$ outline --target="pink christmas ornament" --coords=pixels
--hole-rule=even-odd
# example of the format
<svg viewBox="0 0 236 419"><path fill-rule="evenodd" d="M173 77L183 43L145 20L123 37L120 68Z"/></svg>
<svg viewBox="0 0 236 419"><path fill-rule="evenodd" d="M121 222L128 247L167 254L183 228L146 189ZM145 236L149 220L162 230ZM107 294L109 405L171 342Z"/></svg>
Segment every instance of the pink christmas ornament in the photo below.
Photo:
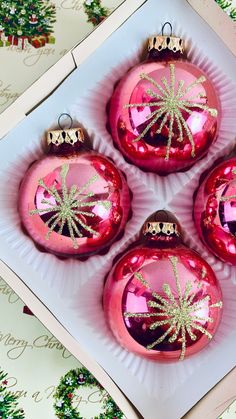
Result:
<svg viewBox="0 0 236 419"><path fill-rule="evenodd" d="M206 154L211 144L215 141L218 131L221 113L221 109L217 94L212 83L206 74L199 68L186 59L184 53L184 41L172 35L172 28L170 36L156 36L149 39L149 53L147 59L130 70L120 81L116 87L112 96L109 107L109 125L111 134L115 143L128 161L146 171L151 171L163 175L182 170L187 169Z"/></svg>
<svg viewBox="0 0 236 419"><path fill-rule="evenodd" d="M158 211L148 218L142 228L139 241L134 244L117 262L108 276L104 291L104 311L112 332L120 344L128 350L144 357L160 361L171 361L181 359L196 353L205 347L213 337L220 322L222 311L222 296L220 286L212 269L198 254L182 244L181 235L181 229L177 219L170 213L166 211Z"/></svg>
<svg viewBox="0 0 236 419"><path fill-rule="evenodd" d="M200 185L195 198L194 209L194 214L195 222L199 236L210 251L214 253L217 257L226 262L236 266L236 156L219 164L211 171Z"/></svg>
<svg viewBox="0 0 236 419"><path fill-rule="evenodd" d="M20 187L19 196L19 212L24 228L39 248L58 255L83 257L98 253L109 247L124 229L130 212L130 193L123 174L117 169L111 160L97 153L87 149L83 144L84 138L82 130L77 128L66 130L49 131L47 140L51 148L49 154L31 165L25 175Z"/></svg>

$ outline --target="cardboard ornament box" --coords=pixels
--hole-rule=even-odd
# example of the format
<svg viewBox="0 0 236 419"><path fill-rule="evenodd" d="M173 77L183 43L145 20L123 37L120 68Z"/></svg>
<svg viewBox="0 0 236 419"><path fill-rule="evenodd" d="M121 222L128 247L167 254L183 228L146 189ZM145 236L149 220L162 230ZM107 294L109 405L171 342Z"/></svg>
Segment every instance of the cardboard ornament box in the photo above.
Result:
<svg viewBox="0 0 236 419"><path fill-rule="evenodd" d="M181 417L235 366L236 320L236 269L221 262L207 252L196 235L192 219L192 192L196 188L201 174L213 161L229 152L234 147L236 128L236 59L235 26L212 0L167 0L163 3L159 0L127 0L110 17L89 36L67 54L38 80L0 116L1 195L0 210L0 256L3 268L11 271L11 287L27 286L36 297L30 307L33 311L37 302L41 301L46 311L43 321L48 328L50 320L62 326L65 334L73 336L73 348L81 347L87 356L94 359L112 379L145 419L175 419ZM137 237L137 233L145 218L155 210L164 208L171 210L179 219L185 232L185 241L190 247L195 249L211 264L222 286L224 303L223 319L217 334L208 347L198 354L182 362L171 364L159 364L139 357L124 350L115 340L108 329L101 304L104 277L111 267L113 258ZM105 108L115 84L128 69L140 61L148 37L158 32L165 21L171 21L173 28L173 33L187 39L189 59L207 72L218 91L222 106L222 120L218 139L204 159L194 165L188 172L169 175L164 178L145 173L125 162L120 152L114 149L110 136L106 130L106 119ZM49 254L38 252L30 238L22 234L17 207L17 195L20 182L29 164L43 154L41 140L44 132L54 124L62 112L67 112L84 126L93 140L94 149L112 158L120 169L126 173L129 185L133 193L133 215L121 240L113 245L105 256L94 256L83 262L72 260L62 261ZM137 414L130 405L130 411L123 412L131 418ZM61 334L61 341L68 339Z"/></svg>

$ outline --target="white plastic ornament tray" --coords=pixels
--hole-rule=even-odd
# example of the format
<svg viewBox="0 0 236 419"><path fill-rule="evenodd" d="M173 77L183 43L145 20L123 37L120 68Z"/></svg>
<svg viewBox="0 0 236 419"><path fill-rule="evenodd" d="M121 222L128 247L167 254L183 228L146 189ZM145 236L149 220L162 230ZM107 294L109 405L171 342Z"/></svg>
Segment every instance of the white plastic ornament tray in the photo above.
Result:
<svg viewBox="0 0 236 419"><path fill-rule="evenodd" d="M94 357L109 374L146 419L178 419L187 411L236 364L236 269L224 264L208 253L198 238L192 219L192 195L198 184L200 174L219 157L228 153L234 145L236 133L236 64L235 59L220 40L184 0L148 0L67 79L59 89L0 142L1 175L0 194L0 257L26 283L90 355ZM173 211L179 219L185 232L186 243L201 253L212 266L222 286L224 303L223 318L218 332L207 348L191 358L172 364L161 364L146 360L126 351L114 339L106 324L102 307L102 298L104 277L111 267L113 258L137 237L137 233L146 217L155 210L163 208ZM189 171L162 177L144 172L125 162L121 154L114 147L110 136L106 130L106 104L112 93L114 84L130 67L139 62L147 37L158 32L165 21L172 22L174 34L187 38L190 59L206 71L214 83L221 100L223 113L219 137L206 156ZM133 193L133 216L127 225L123 238L114 244L105 256L95 256L84 262L69 259L62 261L52 255L38 252L31 239L22 233L17 208L17 199L19 184L29 164L42 155L42 139L44 131L55 123L62 112L66 112L83 124L91 136L94 148L112 158L120 169L126 173L129 185Z"/></svg>

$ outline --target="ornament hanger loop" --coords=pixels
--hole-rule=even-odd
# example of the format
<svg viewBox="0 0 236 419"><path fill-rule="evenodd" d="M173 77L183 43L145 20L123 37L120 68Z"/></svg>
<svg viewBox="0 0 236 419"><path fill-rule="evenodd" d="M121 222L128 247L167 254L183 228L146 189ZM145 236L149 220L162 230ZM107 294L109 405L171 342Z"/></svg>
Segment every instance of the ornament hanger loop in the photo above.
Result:
<svg viewBox="0 0 236 419"><path fill-rule="evenodd" d="M166 21L162 27L162 31L160 32L162 32L162 36L164 36L164 32L165 26L169 25L170 29L170 33L169 36L172 36L173 32L173 29L171 23L167 21L167 23Z"/></svg>
<svg viewBox="0 0 236 419"><path fill-rule="evenodd" d="M71 129L73 124L73 120L71 116L67 113L63 113L59 116L58 120L58 124L59 128L63 131L63 130L68 129L70 130ZM69 125L66 129L65 122L66 119L69 119L70 123L69 121ZM62 126L61 119L63 118L64 119L64 123L63 125L65 126ZM67 118L64 118L65 117Z"/></svg>
<svg viewBox="0 0 236 419"><path fill-rule="evenodd" d="M161 32L161 36L160 34L153 36L149 38L148 49L148 51L156 50L160 52L168 50L174 53L178 53L183 54L184 52L184 40L180 38L173 35L173 29L172 24L168 21L162 25ZM166 30L166 26L170 27ZM166 32L170 32L168 34L164 33Z"/></svg>

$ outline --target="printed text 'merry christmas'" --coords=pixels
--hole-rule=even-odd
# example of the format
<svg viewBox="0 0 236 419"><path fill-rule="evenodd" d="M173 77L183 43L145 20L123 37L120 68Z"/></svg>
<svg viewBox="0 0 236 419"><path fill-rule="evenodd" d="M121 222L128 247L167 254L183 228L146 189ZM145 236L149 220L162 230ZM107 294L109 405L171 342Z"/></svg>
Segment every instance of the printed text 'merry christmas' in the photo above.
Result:
<svg viewBox="0 0 236 419"><path fill-rule="evenodd" d="M39 349L57 350L61 351L61 354L64 359L67 359L71 357L71 355L56 338L51 335L43 335L36 338L31 342L21 338L15 337L10 333L5 333L0 330L0 342L7 350L7 355L9 359L14 360L18 359L23 355L26 350Z"/></svg>

